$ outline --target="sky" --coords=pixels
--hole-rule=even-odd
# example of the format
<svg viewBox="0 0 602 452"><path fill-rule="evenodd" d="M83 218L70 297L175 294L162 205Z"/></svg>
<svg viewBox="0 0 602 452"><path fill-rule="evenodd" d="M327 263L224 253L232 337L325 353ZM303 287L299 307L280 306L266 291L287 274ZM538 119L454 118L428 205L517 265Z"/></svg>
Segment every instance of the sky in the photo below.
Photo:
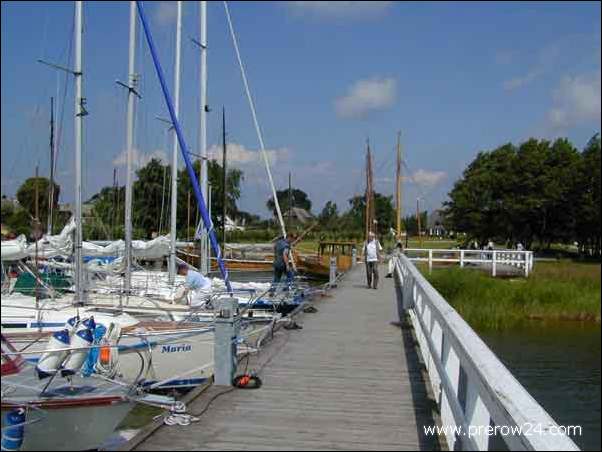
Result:
<svg viewBox="0 0 602 452"><path fill-rule="evenodd" d="M404 158L403 214L415 213L417 197L427 211L439 208L463 170L479 151L492 149L507 142L519 143L531 137L551 139L567 136L579 149L600 129L600 2L372 2L294 2L230 2L230 9L277 187L286 189L290 171L294 187L307 191L317 215L329 199L336 202L341 212L349 208L348 199L364 192L366 140L374 154L375 189L384 194L394 193L396 139L399 130ZM50 97L59 97L60 138L57 177L63 203L74 199L73 79L61 72L37 62L38 58L68 67L73 23L73 2L1 2L1 194L13 197L19 185L39 167L40 174L48 174ZM84 48L83 87L89 113L84 120L83 176L84 200L112 182L115 167L121 184L125 181L125 143L126 91L114 82L127 80L129 2L84 2ZM239 208L267 217L269 213L265 205L271 193L228 28L222 2L208 2L208 142L210 154L221 160L221 108L226 109L229 164L245 172ZM154 157L171 160L173 138L157 117L169 116L144 37L138 34L137 63L142 97L136 114L135 149L136 165L142 165ZM191 152L198 150L199 106L199 51L190 40L199 36L199 2L183 2L183 16L180 120ZM143 2L171 92L173 95L176 2Z"/></svg>

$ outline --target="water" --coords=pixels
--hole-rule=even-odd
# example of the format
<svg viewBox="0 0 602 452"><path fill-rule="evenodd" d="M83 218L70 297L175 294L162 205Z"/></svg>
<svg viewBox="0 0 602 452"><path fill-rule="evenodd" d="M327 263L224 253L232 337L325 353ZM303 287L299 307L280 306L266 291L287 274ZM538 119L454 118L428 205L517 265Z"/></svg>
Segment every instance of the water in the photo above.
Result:
<svg viewBox="0 0 602 452"><path fill-rule="evenodd" d="M569 426L582 425L582 436L572 438L582 450L601 450L601 325L563 322L551 324L533 324L527 327L499 332L480 332L483 339L527 390L548 412L559 425Z"/></svg>

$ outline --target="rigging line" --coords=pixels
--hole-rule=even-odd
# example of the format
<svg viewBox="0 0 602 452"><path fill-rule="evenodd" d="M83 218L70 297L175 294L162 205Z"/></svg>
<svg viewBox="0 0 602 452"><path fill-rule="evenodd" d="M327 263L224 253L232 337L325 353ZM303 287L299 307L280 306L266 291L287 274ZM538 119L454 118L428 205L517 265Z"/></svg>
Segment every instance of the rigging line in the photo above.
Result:
<svg viewBox="0 0 602 452"><path fill-rule="evenodd" d="M66 100L69 84L69 74L65 73L64 77L63 92L63 97L61 103L62 104L59 122L57 130L56 145L56 151L54 164L55 175L56 173L56 169L59 159L62 142L63 129L66 106ZM69 40L66 66L70 68L73 54L73 40L75 28L75 7L73 4L73 8L71 24L71 30L69 36ZM56 102L60 102L58 98Z"/></svg>
<svg viewBox="0 0 602 452"><path fill-rule="evenodd" d="M39 54L41 59L45 59L46 54L45 53L45 49L47 41L48 24L49 20L48 13L48 9L44 8L44 19L42 31L42 39L40 43L40 45Z"/></svg>
<svg viewBox="0 0 602 452"><path fill-rule="evenodd" d="M279 203L276 190L270 168L269 160L266 152L262 134L257 117L244 66L241 57L236 36L230 14L228 5L226 1L223 2L225 10L230 33L233 43L241 73L245 89L252 115L256 131L260 145L269 181L271 187L275 205L283 236L286 237L286 230Z"/></svg>

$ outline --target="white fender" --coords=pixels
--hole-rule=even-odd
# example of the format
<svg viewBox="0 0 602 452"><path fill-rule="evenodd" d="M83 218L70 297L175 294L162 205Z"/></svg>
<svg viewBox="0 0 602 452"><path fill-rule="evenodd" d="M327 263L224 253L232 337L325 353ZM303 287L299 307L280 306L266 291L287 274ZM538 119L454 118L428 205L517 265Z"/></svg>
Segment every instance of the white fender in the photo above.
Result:
<svg viewBox="0 0 602 452"><path fill-rule="evenodd" d="M61 374L63 377L73 375L81 368L87 357L90 351L90 348L93 343L93 334L91 329L82 322L78 327L71 339L71 347L75 348L70 353L68 357L64 362L62 367Z"/></svg>
<svg viewBox="0 0 602 452"><path fill-rule="evenodd" d="M63 329L52 334L45 351L41 356L36 366L38 377L41 379L54 375L59 369L61 364L67 355L69 350L65 350L70 346L70 337L68 329Z"/></svg>

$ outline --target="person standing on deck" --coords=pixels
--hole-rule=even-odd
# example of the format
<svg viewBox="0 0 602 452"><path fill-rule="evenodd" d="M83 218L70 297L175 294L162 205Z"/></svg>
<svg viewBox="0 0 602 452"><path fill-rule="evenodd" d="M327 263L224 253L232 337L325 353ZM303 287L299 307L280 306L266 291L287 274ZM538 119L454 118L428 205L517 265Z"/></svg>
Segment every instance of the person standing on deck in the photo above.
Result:
<svg viewBox="0 0 602 452"><path fill-rule="evenodd" d="M274 277L272 285L269 291L269 295L273 296L276 290L276 286L280 283L282 277L286 272L287 278L287 282L289 286L292 284L293 276L290 259L290 250L291 246L290 244L294 238L292 233L289 232L286 237L281 237L276 243L274 247L274 259L273 263Z"/></svg>
<svg viewBox="0 0 602 452"><path fill-rule="evenodd" d="M393 251L389 257L388 266L388 272L386 276L386 278L392 278L395 267L395 258L402 254L403 252L403 246L401 242L402 241L397 241L396 245Z"/></svg>
<svg viewBox="0 0 602 452"><path fill-rule="evenodd" d="M211 280L205 277L198 272L192 270L185 264L180 264L178 267L178 274L185 277L184 291L180 294L176 295L174 302L177 302L186 299L186 294L191 293L190 302L190 306L201 306L207 297L206 296L209 292L212 286Z"/></svg>
<svg viewBox="0 0 602 452"><path fill-rule="evenodd" d="M379 277L378 272L378 266L380 258L380 252L382 251L382 247L373 232L369 232L368 239L364 246L364 257L366 265L368 288L372 288L377 289Z"/></svg>

